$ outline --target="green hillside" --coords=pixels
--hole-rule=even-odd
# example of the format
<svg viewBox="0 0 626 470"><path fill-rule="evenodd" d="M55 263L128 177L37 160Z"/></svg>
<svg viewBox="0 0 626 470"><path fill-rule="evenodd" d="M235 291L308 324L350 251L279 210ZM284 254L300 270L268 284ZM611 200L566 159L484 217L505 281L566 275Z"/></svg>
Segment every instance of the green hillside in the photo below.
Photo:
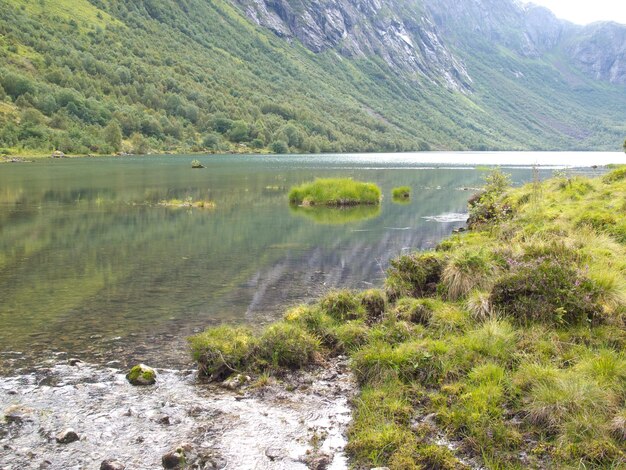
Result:
<svg viewBox="0 0 626 470"><path fill-rule="evenodd" d="M564 81L560 71L538 60L521 59L508 51L495 55L478 51L466 60L475 84L469 93L453 92L422 77L398 73L378 58L348 59L331 50L315 54L297 42L281 39L270 31L252 24L236 7L224 0L146 0L128 3L112 0L0 0L0 153L36 154L59 150L68 153L231 151L316 152L397 151L436 149L620 149L626 129L626 111L617 106L625 90L581 77L576 87ZM526 78L520 82L507 71L522 69Z"/></svg>

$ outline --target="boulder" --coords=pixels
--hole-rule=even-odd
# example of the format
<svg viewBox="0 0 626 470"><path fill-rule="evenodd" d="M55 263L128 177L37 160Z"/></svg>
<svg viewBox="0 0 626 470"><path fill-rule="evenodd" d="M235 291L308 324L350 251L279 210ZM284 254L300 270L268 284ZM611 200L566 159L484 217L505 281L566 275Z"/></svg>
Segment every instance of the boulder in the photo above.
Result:
<svg viewBox="0 0 626 470"><path fill-rule="evenodd" d="M60 151L56 150L58 151L54 151L51 155L51 158L65 158L66 154L65 156L64 152Z"/></svg>
<svg viewBox="0 0 626 470"><path fill-rule="evenodd" d="M130 370L126 376L127 380L133 385L138 386L143 386L152 385L156 383L156 379L157 375L155 370L152 368L143 364L140 364L135 366Z"/></svg>
<svg viewBox="0 0 626 470"><path fill-rule="evenodd" d="M79 436L73 429L69 428L60 432L56 436L56 442L60 444L68 444L80 440Z"/></svg>
<svg viewBox="0 0 626 470"><path fill-rule="evenodd" d="M125 465L118 461L114 460L104 460L101 464L100 466L100 470L125 470Z"/></svg>

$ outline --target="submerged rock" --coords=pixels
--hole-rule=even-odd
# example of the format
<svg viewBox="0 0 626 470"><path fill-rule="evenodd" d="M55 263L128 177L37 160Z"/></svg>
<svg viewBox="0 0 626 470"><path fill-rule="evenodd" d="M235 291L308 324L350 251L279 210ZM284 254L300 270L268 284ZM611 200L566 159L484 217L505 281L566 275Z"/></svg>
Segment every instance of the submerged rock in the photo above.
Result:
<svg viewBox="0 0 626 470"><path fill-rule="evenodd" d="M56 442L60 444L68 444L80 440L79 436L73 429L69 428L60 432L56 436Z"/></svg>
<svg viewBox="0 0 626 470"><path fill-rule="evenodd" d="M21 405L13 405L4 410L4 417L6 422L10 424L13 423L17 424L21 424L26 421L32 421L32 416L33 410L29 408L25 407Z"/></svg>
<svg viewBox="0 0 626 470"><path fill-rule="evenodd" d="M101 464L100 466L100 470L125 470L125 465L118 461L114 460L104 460Z"/></svg>
<svg viewBox="0 0 626 470"><path fill-rule="evenodd" d="M152 385L156 383L156 371L152 368L143 364L140 364L133 367L126 376L127 380L133 385L138 386L143 386Z"/></svg>

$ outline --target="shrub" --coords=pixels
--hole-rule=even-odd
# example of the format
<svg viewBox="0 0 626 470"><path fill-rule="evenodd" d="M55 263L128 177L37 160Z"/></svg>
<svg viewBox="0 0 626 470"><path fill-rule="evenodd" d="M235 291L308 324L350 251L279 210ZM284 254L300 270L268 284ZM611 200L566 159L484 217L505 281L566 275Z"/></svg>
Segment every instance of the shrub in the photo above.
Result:
<svg viewBox="0 0 626 470"><path fill-rule="evenodd" d="M204 332L189 338L189 342L193 358L198 364L200 375L209 377L213 380L222 380L234 372L245 366L255 345L255 341L250 331L245 328L225 326L220 326L208 329Z"/></svg>
<svg viewBox="0 0 626 470"><path fill-rule="evenodd" d="M281 322L273 325L267 328L259 340L255 356L261 366L280 367L292 369L298 369L313 362L320 350L320 340L313 336L301 327L296 324Z"/></svg>
<svg viewBox="0 0 626 470"><path fill-rule="evenodd" d="M292 188L289 194L289 200L291 204L313 205L346 206L362 204L380 204L381 192L378 186L373 183L367 183L355 181L349 178L318 178L314 182L306 183Z"/></svg>
<svg viewBox="0 0 626 470"><path fill-rule="evenodd" d="M401 187L397 187L392 189L392 195L393 199L406 199L410 198L411 190L411 188L407 186L403 186Z"/></svg>
<svg viewBox="0 0 626 470"><path fill-rule="evenodd" d="M321 300L320 305L324 312L326 313L336 320L341 321L354 320L363 318L365 315L365 310L359 298L352 292L348 290L337 290L329 293Z"/></svg>
<svg viewBox="0 0 626 470"><path fill-rule="evenodd" d="M547 259L539 262L521 264L514 272L504 276L494 285L490 299L491 304L499 310L512 317L517 321L525 324L536 321L554 325L582 323L597 318L603 309L598 302L598 292L593 283L572 267L561 264L553 260Z"/></svg>
<svg viewBox="0 0 626 470"><path fill-rule="evenodd" d="M361 304L365 310L367 321L370 323L374 323L379 321L382 319L385 312L387 299L386 298L385 292L379 289L371 289L360 293L359 298Z"/></svg>
<svg viewBox="0 0 626 470"><path fill-rule="evenodd" d="M442 259L439 255L432 253L415 253L401 256L390 261L390 267L387 272L387 277L385 281L385 286L388 296L391 301L401 297L419 297L430 296L436 293L437 285L441 279L443 264Z"/></svg>

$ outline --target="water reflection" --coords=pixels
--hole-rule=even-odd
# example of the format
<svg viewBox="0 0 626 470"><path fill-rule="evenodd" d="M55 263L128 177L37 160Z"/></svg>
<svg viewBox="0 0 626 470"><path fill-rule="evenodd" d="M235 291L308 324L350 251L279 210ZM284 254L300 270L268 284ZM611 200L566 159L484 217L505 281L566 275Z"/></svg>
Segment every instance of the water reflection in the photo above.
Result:
<svg viewBox="0 0 626 470"><path fill-rule="evenodd" d="M362 205L343 207L317 207L311 206L307 207L290 205L293 214L307 218L318 224L325 225L340 225L377 218L381 213L381 209L380 205Z"/></svg>
<svg viewBox="0 0 626 470"><path fill-rule="evenodd" d="M361 287L380 284L389 259L408 250L431 248L464 221L456 219L428 220L423 217L464 212L470 192L461 189L480 186L484 173L471 167L437 168L409 161L392 163L393 169L373 164L373 155L362 160L346 156L304 157L216 156L198 157L207 169L193 172L188 165L189 157L164 157L49 161L28 165L4 165L0 172L0 352L17 351L28 357L64 350L98 360L125 358L161 366L176 365L184 355L184 336L207 325L227 321L260 324L279 317L285 305L312 299L334 286ZM377 183L386 195L397 185L411 186L415 195L403 206L384 198L381 207L361 207L343 212L289 210L287 188L317 177L348 177ZM186 199L215 201L215 210L192 209L178 210L158 206L159 200ZM516 182L532 179L531 168L510 169ZM541 170L542 178L551 174L551 170Z"/></svg>

